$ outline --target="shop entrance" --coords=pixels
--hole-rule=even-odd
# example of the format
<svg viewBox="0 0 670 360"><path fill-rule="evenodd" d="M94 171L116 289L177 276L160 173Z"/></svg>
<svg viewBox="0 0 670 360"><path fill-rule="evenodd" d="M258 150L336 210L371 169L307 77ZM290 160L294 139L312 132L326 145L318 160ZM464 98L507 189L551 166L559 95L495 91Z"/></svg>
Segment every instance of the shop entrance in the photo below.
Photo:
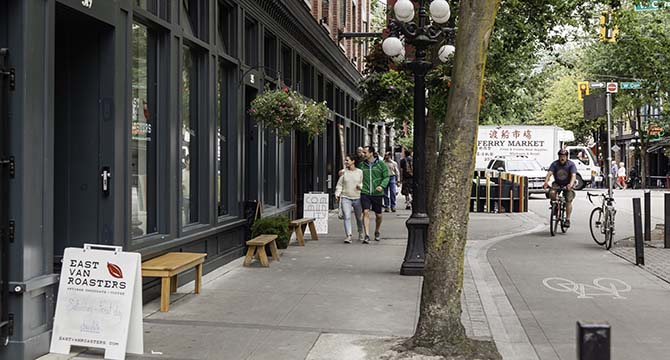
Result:
<svg viewBox="0 0 670 360"><path fill-rule="evenodd" d="M112 182L121 180L121 175L114 174L113 163L114 124L113 117L113 77L114 71L113 28L108 25L57 2L55 27L54 138L54 209L54 263L58 264L66 247L80 247L85 243L113 244L112 220L113 202Z"/></svg>

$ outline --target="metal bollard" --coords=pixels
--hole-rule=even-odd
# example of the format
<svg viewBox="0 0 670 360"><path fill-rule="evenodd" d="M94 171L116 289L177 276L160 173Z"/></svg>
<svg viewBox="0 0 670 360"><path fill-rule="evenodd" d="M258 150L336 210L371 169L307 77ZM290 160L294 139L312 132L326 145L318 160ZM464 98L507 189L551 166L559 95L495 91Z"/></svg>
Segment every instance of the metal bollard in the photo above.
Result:
<svg viewBox="0 0 670 360"><path fill-rule="evenodd" d="M651 195L650 190L645 190L644 197L644 204L645 208L644 219L645 219L644 226L644 241L651 241Z"/></svg>
<svg viewBox="0 0 670 360"><path fill-rule="evenodd" d="M664 196L664 214L664 248L670 248L670 193L666 193Z"/></svg>
<svg viewBox="0 0 670 360"><path fill-rule="evenodd" d="M597 323L582 323L581 321L577 321L577 360L610 360L611 328L607 322Z"/></svg>
<svg viewBox="0 0 670 360"><path fill-rule="evenodd" d="M641 206L639 198L633 198L633 205L634 227L635 241L636 265L644 265L644 246L642 232Z"/></svg>

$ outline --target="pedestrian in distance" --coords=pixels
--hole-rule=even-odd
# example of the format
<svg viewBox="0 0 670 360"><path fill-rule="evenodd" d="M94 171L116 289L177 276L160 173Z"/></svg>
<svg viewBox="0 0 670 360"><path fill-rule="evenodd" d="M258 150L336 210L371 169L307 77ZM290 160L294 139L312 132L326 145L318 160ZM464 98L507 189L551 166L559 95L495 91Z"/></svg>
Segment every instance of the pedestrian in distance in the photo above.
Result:
<svg viewBox="0 0 670 360"><path fill-rule="evenodd" d="M624 165L624 162L620 162L619 167L617 173L617 178L618 184L620 188L625 190L627 187L626 180L627 176L626 169Z"/></svg>
<svg viewBox="0 0 670 360"><path fill-rule="evenodd" d="M345 168L343 173L338 180L335 191L335 197L339 202L343 216L345 235L344 242L350 244L352 240L351 213L354 212L357 225L359 241L363 241L365 237L365 233L363 228L361 198L360 198L363 185L363 171L355 166L354 154L350 154L345 157Z"/></svg>
<svg viewBox="0 0 670 360"><path fill-rule="evenodd" d="M384 157L384 161L388 168L389 172L389 185L385 188L384 201L384 212L390 212L388 211L396 212L397 181L399 174L398 164L392 159L390 152L387 152Z"/></svg>
<svg viewBox="0 0 670 360"><path fill-rule="evenodd" d="M404 151L405 156L400 162L400 183L402 184L401 193L405 198L406 209L411 209L413 186L413 159L409 150Z"/></svg>
<svg viewBox="0 0 670 360"><path fill-rule="evenodd" d="M608 177L608 181L611 181L613 185L611 186L614 188L618 188L618 183L617 179L618 173L618 167L616 163L617 162L613 162L610 169L610 176Z"/></svg>
<svg viewBox="0 0 670 360"><path fill-rule="evenodd" d="M362 162L366 160L365 159L363 155L364 148L360 146L359 146L356 151L356 153L354 159L356 167Z"/></svg>
<svg viewBox="0 0 670 360"><path fill-rule="evenodd" d="M363 184L361 194L361 202L363 209L363 216L365 231L366 235L362 243L367 244L370 240L370 210L374 211L375 215L375 227L374 238L376 242L381 240L380 232L382 221L382 206L384 190L388 185L389 181L389 173L388 168L384 162L379 160L375 155L375 150L373 146L369 146L365 148L363 153L366 160L358 165L363 172Z"/></svg>

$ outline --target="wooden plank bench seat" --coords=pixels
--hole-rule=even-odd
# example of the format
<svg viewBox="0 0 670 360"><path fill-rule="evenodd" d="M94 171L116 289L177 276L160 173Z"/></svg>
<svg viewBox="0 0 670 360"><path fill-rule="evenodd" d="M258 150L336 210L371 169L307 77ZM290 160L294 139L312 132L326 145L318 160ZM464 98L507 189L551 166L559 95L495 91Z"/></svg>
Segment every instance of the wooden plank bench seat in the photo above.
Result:
<svg viewBox="0 0 670 360"><path fill-rule="evenodd" d="M248 248L243 265L248 266L250 265L255 254L263 267L268 267L269 263L266 251L265 250L265 245L270 245L270 250L274 261L279 261L279 256L276 243L277 235L271 234L264 234L256 237L245 242Z"/></svg>
<svg viewBox="0 0 670 360"><path fill-rule="evenodd" d="M316 230L314 222L315 219L311 218L303 218L291 221L289 225L291 232L295 230L298 243L299 246L305 246L304 235L304 230L307 225L309 226L311 238L313 240L318 240L318 236Z"/></svg>
<svg viewBox="0 0 670 360"><path fill-rule="evenodd" d="M202 265L207 254L203 253L171 252L142 263L142 277L161 277L161 293L160 312L166 312L169 310L170 298L170 293L176 292L178 283L177 278L178 274L194 267L196 271L195 278L195 293L199 294L201 290L202 274Z"/></svg>

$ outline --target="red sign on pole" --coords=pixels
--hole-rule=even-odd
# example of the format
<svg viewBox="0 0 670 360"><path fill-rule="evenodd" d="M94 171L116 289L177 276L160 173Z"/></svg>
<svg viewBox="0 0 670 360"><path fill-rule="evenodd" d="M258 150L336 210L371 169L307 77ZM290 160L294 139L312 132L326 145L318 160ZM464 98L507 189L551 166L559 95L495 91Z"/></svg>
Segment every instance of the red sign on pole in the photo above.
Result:
<svg viewBox="0 0 670 360"><path fill-rule="evenodd" d="M618 83L616 82L608 82L606 86L607 92L610 93L617 93L618 91Z"/></svg>

